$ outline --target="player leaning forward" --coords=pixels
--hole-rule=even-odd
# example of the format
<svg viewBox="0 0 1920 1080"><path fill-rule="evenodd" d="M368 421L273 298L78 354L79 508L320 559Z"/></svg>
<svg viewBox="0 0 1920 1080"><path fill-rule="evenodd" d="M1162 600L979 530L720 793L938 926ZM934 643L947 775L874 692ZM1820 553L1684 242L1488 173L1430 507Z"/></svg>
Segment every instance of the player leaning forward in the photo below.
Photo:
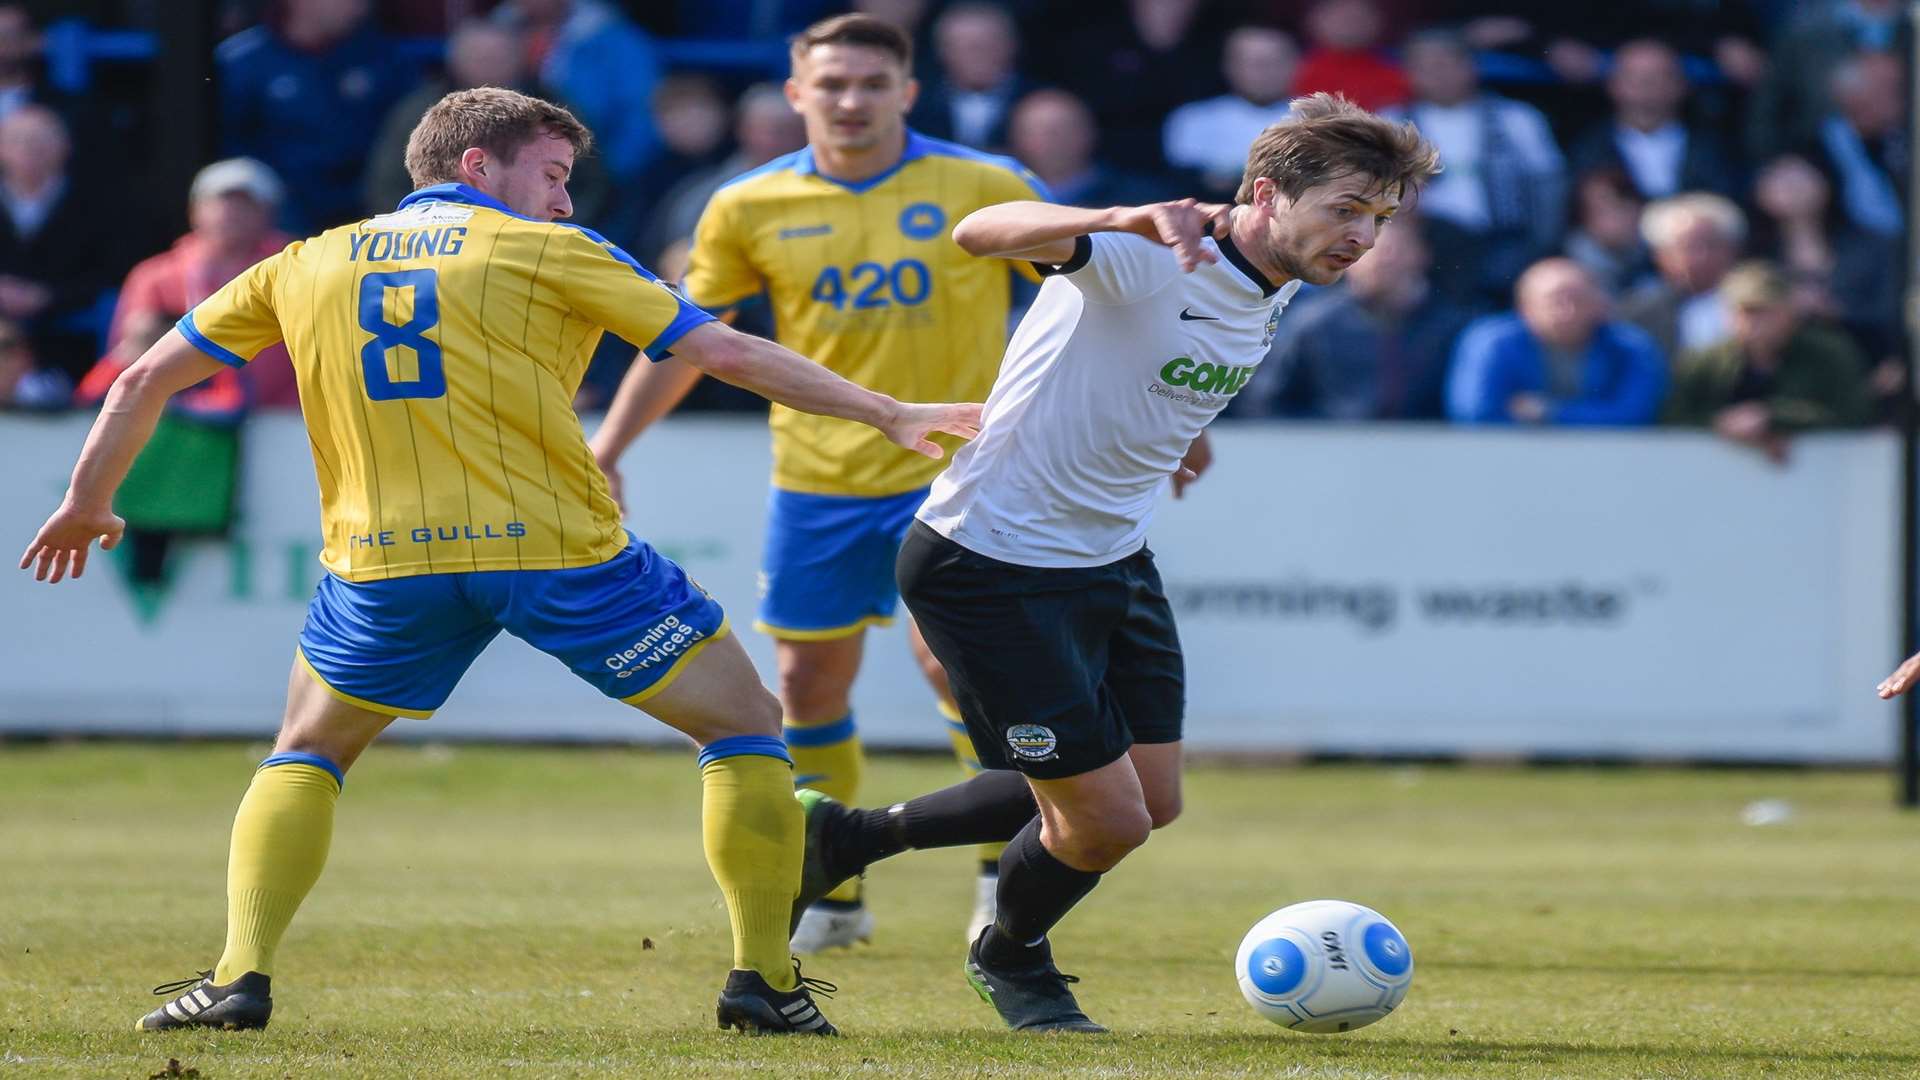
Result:
<svg viewBox="0 0 1920 1080"><path fill-rule="evenodd" d="M800 903L899 850L1005 840L995 921L970 945L967 978L1015 1029L1095 1031L1053 963L1046 934L1120 860L1178 814L1184 682L1183 655L1145 536L1161 484L1266 353L1284 306L1301 282L1329 285L1368 250L1403 200L1438 170L1437 154L1412 130L1325 94L1295 101L1291 116L1255 140L1234 208L1176 204L1098 211L1027 202L982 208L956 226L954 240L971 253L1032 261L1051 276L1012 338L979 433L937 480L902 549L897 568L902 596L947 673L986 774L886 810L854 810L808 791L808 852Z"/></svg>
<svg viewBox="0 0 1920 1080"><path fill-rule="evenodd" d="M64 503L37 534L21 563L42 579L81 576L92 541L113 547L125 525L110 510L114 493L171 396L283 339L294 363L320 485L327 571L308 610L276 747L255 773L234 821L228 869L227 945L213 971L156 992L185 991L141 1020L142 1028L264 1026L275 948L325 863L344 773L395 716L425 718L442 704L469 665L502 628L556 657L598 689L686 733L700 745L705 851L733 922L733 970L719 999L720 1024L759 1031L833 1032L801 984L786 941L804 828L777 708L714 602L676 566L628 533L569 404L604 328L796 409L867 423L900 445L937 456L929 431L971 435L978 406L907 405L864 389L777 345L734 332L681 299L598 234L557 221L572 212L565 184L590 135L567 110L507 90L485 88L451 94L427 111L409 140L406 164L418 188L393 213L327 231L263 260L197 306L116 382L82 452Z"/></svg>

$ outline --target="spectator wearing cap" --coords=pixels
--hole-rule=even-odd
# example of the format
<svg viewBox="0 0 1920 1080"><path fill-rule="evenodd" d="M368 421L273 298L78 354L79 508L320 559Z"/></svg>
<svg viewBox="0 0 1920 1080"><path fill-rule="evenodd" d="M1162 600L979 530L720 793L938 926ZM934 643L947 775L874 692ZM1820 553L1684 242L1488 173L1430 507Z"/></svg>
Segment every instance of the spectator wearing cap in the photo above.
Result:
<svg viewBox="0 0 1920 1080"><path fill-rule="evenodd" d="M537 95L538 91L530 78L522 42L512 28L480 19L471 19L457 25L447 39L444 74L427 80L390 108L367 158L364 207L368 214L388 213L414 188L404 162L407 141L423 114L449 92L483 86L495 86ZM608 179L597 155L590 154L576 161L568 187L574 206L574 219L589 223L601 221L599 213L608 196Z"/></svg>
<svg viewBox="0 0 1920 1080"><path fill-rule="evenodd" d="M217 46L222 134L226 153L264 161L288 185L279 223L293 233L312 233L358 217L368 140L394 105L417 81L418 72L399 55L395 43L368 20L369 0L284 0L277 20L237 33Z"/></svg>
<svg viewBox="0 0 1920 1080"><path fill-rule="evenodd" d="M1728 274L1722 289L1733 311L1733 335L1728 341L1683 355L1676 366L1673 391L1665 415L1667 423L1710 428L1728 440L1761 450L1776 461L1784 460L1789 437L1810 430L1865 427L1871 417L1871 401L1862 353L1843 335L1808 323L1796 309L1789 280L1772 264L1757 261L1742 264Z"/></svg>
<svg viewBox="0 0 1920 1080"><path fill-rule="evenodd" d="M1348 270L1340 286L1316 290L1295 302L1280 321L1271 350L1246 387L1233 400L1229 413L1244 417L1274 416L1347 421L1443 420L1446 374L1453 346L1471 315L1434 287L1429 275L1431 256L1416 217L1403 213L1381 232L1374 248Z"/></svg>
<svg viewBox="0 0 1920 1080"><path fill-rule="evenodd" d="M1615 166L1625 170L1644 199L1660 199L1685 191L1709 191L1730 197L1737 194L1740 182L1728 151L1708 128L1688 123L1683 113L1690 88L1678 53L1660 41L1643 39L1622 44L1614 53L1605 88L1613 107L1611 118L1586 133L1574 146L1571 159L1579 172Z"/></svg>
<svg viewBox="0 0 1920 1080"><path fill-rule="evenodd" d="M1280 30L1261 26L1241 26L1228 35L1223 52L1223 72L1231 92L1178 107L1167 120L1164 130L1164 151L1168 164L1196 175L1205 195L1229 202L1240 184L1248 147L1266 128L1290 115L1289 96L1299 61L1298 47L1291 36Z"/></svg>
<svg viewBox="0 0 1920 1080"><path fill-rule="evenodd" d="M548 96L568 102L595 135L596 144L609 172L618 180L635 177L661 149L653 121L650 101L663 72L657 47L651 37L606 0L504 0L491 16L499 23L515 30L526 48L528 64Z"/></svg>
<svg viewBox="0 0 1920 1080"><path fill-rule="evenodd" d="M1681 195L1651 203L1642 215L1641 228L1660 278L1630 293L1621 303L1622 316L1654 337L1667 357L1717 344L1730 334L1730 311L1718 291L1722 280L1739 258L1747 233L1746 216L1735 204L1719 195L1701 192Z"/></svg>
<svg viewBox="0 0 1920 1080"><path fill-rule="evenodd" d="M119 222L68 168L71 146L64 123L45 106L27 104L0 121L0 316L24 328L39 367L60 373L69 388L91 364L99 348L100 324L96 317L105 295L125 268Z"/></svg>
<svg viewBox="0 0 1920 1080"><path fill-rule="evenodd" d="M231 158L206 166L196 176L189 194L190 230L167 250L136 264L123 283L111 325L108 350L82 382L77 398L82 405L101 401L115 378L184 313L252 265L285 247L292 239L272 226L285 193L281 182L265 164L250 158ZM247 407L299 408L291 363L283 345L275 343L242 369L224 369L202 384L175 397L175 407L185 413L222 421L233 419Z"/></svg>
<svg viewBox="0 0 1920 1080"><path fill-rule="evenodd" d="M1440 152L1444 170L1420 194L1420 208L1443 263L1446 286L1462 303L1502 304L1523 268L1557 248L1564 225L1567 180L1565 164L1544 117L1531 106L1481 89L1470 48L1462 37L1452 31L1432 30L1415 35L1406 43L1405 60L1413 94L1411 105L1387 113L1409 119Z"/></svg>
<svg viewBox="0 0 1920 1080"><path fill-rule="evenodd" d="M1522 275L1516 287L1517 312L1483 317L1467 328L1457 346L1448 378L1447 407L1449 418L1460 423L1578 426L1638 426L1652 423L1658 416L1668 380L1665 359L1654 341L1640 329L1610 316L1607 298L1586 270L1569 259L1557 257L1540 261Z"/></svg>
<svg viewBox="0 0 1920 1080"><path fill-rule="evenodd" d="M985 150L1002 151L1008 144L1008 124L1015 103L1032 88L1015 66L1020 44L1018 30L1011 15L999 4L965 1L944 10L932 24L938 73L924 83L908 119L911 126L925 134Z"/></svg>

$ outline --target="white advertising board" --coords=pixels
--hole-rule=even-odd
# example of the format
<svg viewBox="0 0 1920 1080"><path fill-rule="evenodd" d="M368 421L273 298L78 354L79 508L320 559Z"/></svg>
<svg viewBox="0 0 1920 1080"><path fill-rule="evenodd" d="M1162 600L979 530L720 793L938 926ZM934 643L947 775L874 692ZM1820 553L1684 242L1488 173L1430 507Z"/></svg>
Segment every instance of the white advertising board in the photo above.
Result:
<svg viewBox="0 0 1920 1080"><path fill-rule="evenodd" d="M1895 716L1871 691L1898 656L1897 440L1885 433L1804 437L1785 469L1701 435L1661 432L1497 432L1423 428L1223 426L1215 432L1219 464L1184 500L1164 502L1151 537L1188 654L1190 745L1208 751L1589 756L1879 762L1892 759ZM257 418L247 430L243 519L233 541L196 541L175 552L167 586L135 591L111 558L73 585L39 586L17 570L0 574L0 730L270 735L277 723L296 634L319 570L316 496L305 436L294 417ZM772 681L772 645L750 629L769 464L764 426L744 419L673 419L642 441L625 461L632 529L689 568L729 609L764 677ZM640 715L599 695L518 640L500 638L436 717L397 728L408 737L567 740L677 739ZM60 496L87 420L0 418L0 517L18 550ZM874 634L855 701L861 727L871 744L942 746L943 729L898 626Z"/></svg>

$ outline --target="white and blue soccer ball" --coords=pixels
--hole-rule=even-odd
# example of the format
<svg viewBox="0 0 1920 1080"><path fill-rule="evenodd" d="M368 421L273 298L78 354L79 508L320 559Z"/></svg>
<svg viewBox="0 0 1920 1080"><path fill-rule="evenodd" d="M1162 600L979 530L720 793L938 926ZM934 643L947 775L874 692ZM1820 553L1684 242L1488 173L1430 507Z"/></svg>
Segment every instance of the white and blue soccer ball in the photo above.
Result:
<svg viewBox="0 0 1920 1080"><path fill-rule="evenodd" d="M1372 1024L1388 1014L1403 1001L1413 978L1413 959L1407 940L1388 919L1368 907L1341 900L1315 900L1287 906L1263 918L1245 935L1236 955L1235 970L1241 992L1252 1007L1265 1018L1293 1030L1311 1033L1345 1032Z"/></svg>

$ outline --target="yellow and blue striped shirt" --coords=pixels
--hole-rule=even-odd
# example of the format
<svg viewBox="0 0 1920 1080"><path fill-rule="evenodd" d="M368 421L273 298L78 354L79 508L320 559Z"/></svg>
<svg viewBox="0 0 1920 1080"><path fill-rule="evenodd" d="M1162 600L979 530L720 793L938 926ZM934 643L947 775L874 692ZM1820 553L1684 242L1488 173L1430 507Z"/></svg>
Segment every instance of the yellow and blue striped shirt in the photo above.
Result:
<svg viewBox="0 0 1920 1080"><path fill-rule="evenodd" d="M432 573L597 565L625 547L621 513L589 451L571 401L605 329L659 357L690 328L711 320L604 238L579 226L528 219L474 188L450 184L416 190L393 212L298 241L251 268L188 312L177 326L202 352L238 367L275 342L284 341L293 362L319 483L325 544L320 561L351 582Z"/></svg>
<svg viewBox="0 0 1920 1080"><path fill-rule="evenodd" d="M909 132L900 162L880 175L850 184L820 174L809 148L787 155L730 181L713 195L698 224L684 289L691 300L713 310L731 306L751 296L768 293L780 343L854 382L906 401L981 401L990 389L1005 346L1011 287L1010 268L1027 273L1026 265L969 256L951 240L951 225L981 206L1047 197L1039 180L1015 161ZM875 428L774 405L774 484L782 489L813 494L883 496L924 488L944 465L892 445Z"/></svg>

